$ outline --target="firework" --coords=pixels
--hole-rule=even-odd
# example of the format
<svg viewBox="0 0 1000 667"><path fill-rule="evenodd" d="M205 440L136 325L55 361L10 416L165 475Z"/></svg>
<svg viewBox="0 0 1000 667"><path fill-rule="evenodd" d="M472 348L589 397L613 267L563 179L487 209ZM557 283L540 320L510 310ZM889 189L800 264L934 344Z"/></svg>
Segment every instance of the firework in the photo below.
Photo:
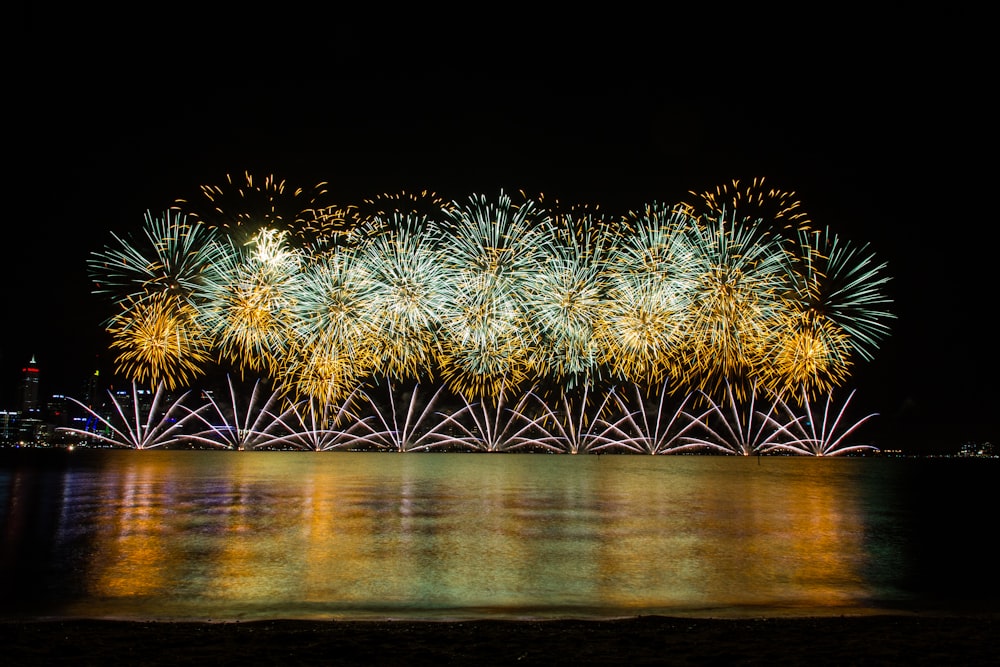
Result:
<svg viewBox="0 0 1000 667"><path fill-rule="evenodd" d="M689 448L702 447L716 452L746 456L766 453L784 431L784 426L779 420L778 404L770 402L766 413L757 409L758 394L756 384L752 385L748 393L741 395L725 382L725 397L717 401L707 394L702 394L710 407L696 418L702 433L685 437Z"/></svg>
<svg viewBox="0 0 1000 667"><path fill-rule="evenodd" d="M116 245L92 256L88 264L98 293L116 297L115 314L107 320L119 372L136 381L183 388L217 362L265 376L297 406L286 418L306 428L323 406L372 399L365 388L439 382L465 404L441 426L461 432L450 444L490 450L531 447L578 451L611 447L610 433L629 451L673 452L689 443L674 432L701 418L687 411L688 401L703 402L717 422L726 403L754 401L758 391L791 403L800 391L807 401L845 383L858 360L869 360L889 329L886 266L869 249L811 229L793 193L765 189L762 178L741 189L738 182L700 196L695 204L648 204L621 218L599 215L596 208L563 205L553 198L473 195L463 202L446 202L432 193L387 195L344 206L325 203L325 184L293 191L272 176L258 181L247 173L245 181L203 189L205 209L173 210L158 219L147 213L143 238L131 242L114 235ZM579 421L591 408L571 398L618 382L660 397L659 409L631 406L617 391L604 395L599 413ZM412 431L397 443L388 426L370 419L354 433L339 425L337 448L351 439L419 449ZM662 416L664 396L685 397L666 435L645 418L647 412ZM512 407L503 397L521 395Z"/></svg>
<svg viewBox="0 0 1000 667"><path fill-rule="evenodd" d="M600 450L618 443L618 431L616 426L603 418L612 403L614 395L611 391L594 408L589 399L589 386L584 385L581 391L576 393L563 392L554 408L543 397L533 391L528 393L542 413L535 417L522 413L522 418L541 433L531 438L531 444L549 451L577 454Z"/></svg>
<svg viewBox="0 0 1000 667"><path fill-rule="evenodd" d="M872 413L854 421L845 421L845 415L855 392L852 391L834 415L833 392L828 393L821 415L814 409L807 390L803 389L800 402L805 411L799 414L786 402L779 400L776 404L788 417L787 423L780 428L780 435L786 438L768 443L760 449L762 453L788 453L802 455L827 456L835 456L861 452L871 452L878 451L875 446L867 444L848 444L844 441L856 432L860 426L878 414Z"/></svg>
<svg viewBox="0 0 1000 667"><path fill-rule="evenodd" d="M602 317L597 323L596 336L601 352L601 361L609 367L613 376L649 387L680 376L679 370L681 346L688 331L692 295L696 282L695 254L685 230L693 221L689 216L658 205L650 205L639 215L633 215L628 231L621 236L612 252L607 269L608 290Z"/></svg>
<svg viewBox="0 0 1000 667"><path fill-rule="evenodd" d="M357 385L360 379L370 374L375 367L375 338L371 315L371 284L364 265L356 261L355 251L345 249L326 256L297 275L287 293L292 306L286 316L289 336L284 380L293 394L331 401L342 399Z"/></svg>
<svg viewBox="0 0 1000 667"><path fill-rule="evenodd" d="M363 200L359 207L358 219L363 222L358 227L364 227L366 221L387 221L394 217L409 217L426 218L439 216L442 211L452 211L458 206L432 191L424 190L417 193L402 191L394 193L384 193ZM381 222L375 222L372 226L376 228L383 228Z"/></svg>
<svg viewBox="0 0 1000 667"><path fill-rule="evenodd" d="M448 441L474 451L493 452L504 452L537 446L544 448L544 444L534 441L530 435L537 425L527 414L527 408L532 396L531 392L524 393L511 407L506 392L501 391L496 394L484 397L477 401L470 401L465 395L461 395L462 407L452 414L443 416L442 429L450 429L458 433Z"/></svg>
<svg viewBox="0 0 1000 667"><path fill-rule="evenodd" d="M200 321L209 335L216 341L221 355L245 369L274 373L287 352L289 337L289 313L294 303L289 293L298 276L300 257L286 247L283 232L263 228L249 243L250 252L232 246L206 276L200 291L206 305L199 309Z"/></svg>
<svg viewBox="0 0 1000 667"><path fill-rule="evenodd" d="M697 217L706 214L713 216L732 216L735 220L754 223L762 222L774 228L793 233L802 230L808 230L811 223L809 215L803 208L795 192L786 191L766 186L764 177L758 177L742 185L738 179L701 193L689 192L694 198L694 203L684 203L680 206Z"/></svg>
<svg viewBox="0 0 1000 667"><path fill-rule="evenodd" d="M244 406L242 398L243 392L236 390L231 377L227 376L228 392L225 402L217 400L213 392L205 392L204 396L209 402L196 410L187 409L206 427L203 431L186 436L191 440L201 444L235 450L248 450L263 447L277 437L271 432L277 423L272 413L281 400L282 394L279 390L273 391L263 400L263 383L259 380L255 382L249 399Z"/></svg>
<svg viewBox="0 0 1000 667"><path fill-rule="evenodd" d="M347 447L355 440L337 426L340 422L352 419L349 410L350 400L342 402L333 402L315 399L310 397L291 404L279 415L272 415L276 426L273 430L274 436L260 446L268 448L288 448L318 451L324 451Z"/></svg>
<svg viewBox="0 0 1000 667"><path fill-rule="evenodd" d="M444 212L441 227L444 239L441 257L447 276L445 306L440 316L441 350L439 357L442 379L456 391L472 396L495 395L523 384L531 375L531 349L536 343L530 336L527 313L524 307L526 284L547 256L545 250L552 238L550 220L530 200L515 206L510 197L502 193L494 203L483 196L472 196L466 204Z"/></svg>
<svg viewBox="0 0 1000 667"><path fill-rule="evenodd" d="M690 389L718 395L725 383L740 395L747 391L765 361L764 344L782 306L779 296L787 290L787 260L779 239L757 225L720 216L702 218L684 229L694 251L692 266L697 279L690 294L688 317L683 346L685 361L685 381Z"/></svg>
<svg viewBox="0 0 1000 667"><path fill-rule="evenodd" d="M799 258L807 267L799 272L796 286L798 305L830 320L840 328L849 339L851 349L866 360L872 360L874 351L889 332L888 322L895 316L887 309L891 301L882 290L890 279L886 272L887 264L878 261L867 244L857 245L840 238L828 229L821 232L801 233Z"/></svg>
<svg viewBox="0 0 1000 667"><path fill-rule="evenodd" d="M142 389L132 382L131 393L118 396L112 390L107 391L114 410L110 417L103 416L94 409L73 398L69 399L83 409L101 425L103 432L95 432L69 427L58 427L58 431L77 435L113 446L132 449L148 449L168 446L180 441L186 422L194 417L194 413L188 411L186 416L180 416L184 412L183 403L190 392L185 392L172 401L167 396L167 392L161 383L154 392ZM144 406L146 395L152 393L148 406Z"/></svg>
<svg viewBox="0 0 1000 667"><path fill-rule="evenodd" d="M112 338L111 348L117 351L115 361L117 371L130 380L155 386L162 383L170 391L189 384L193 379L203 374L213 357L211 342L198 322L198 312L189 302L177 296L160 293L144 299L130 298L123 302L121 310L109 323L107 329Z"/></svg>
<svg viewBox="0 0 1000 667"><path fill-rule="evenodd" d="M575 217L567 215L556 218L553 225L553 241L544 246L547 257L525 281L524 304L536 343L531 350L535 355L532 365L540 377L550 378L553 385L569 389L580 383L589 384L599 373L599 341L595 334L596 323L602 316L607 305L606 263L607 259L605 239L609 238L601 233L600 220L589 216Z"/></svg>
<svg viewBox="0 0 1000 667"><path fill-rule="evenodd" d="M221 248L215 241L216 233L200 224L190 224L182 213L168 211L162 216L155 217L147 210L144 219L143 237L134 240L112 235L116 242L116 247L107 246L103 251L93 253L87 262L95 293L119 297L126 296L136 302L155 295L167 295L190 301L200 286L203 273L220 259Z"/></svg>
<svg viewBox="0 0 1000 667"><path fill-rule="evenodd" d="M373 238L358 251L358 261L366 281L367 322L370 328L374 360L383 375L395 379L432 377L437 349L436 333L439 327L439 316L448 306L448 279L440 254L440 237L437 229L429 224L424 217L394 214L387 219L387 231Z"/></svg>
<svg viewBox="0 0 1000 667"><path fill-rule="evenodd" d="M405 400L405 393L387 382L385 402L376 399L372 391L364 392L359 400L367 403L371 414L361 419L348 430L357 441L368 447L398 452L415 451L424 451L447 444L460 444L442 431L447 424L446 420L431 421L439 416L435 411L440 398L445 392L445 386L440 386L426 402L419 392L420 386L415 384L409 391L409 400L397 405L397 396Z"/></svg>
<svg viewBox="0 0 1000 667"><path fill-rule="evenodd" d="M653 410L639 385L631 384L631 396L627 396L624 390L610 392L621 416L609 425L610 442L599 447L603 449L613 447L634 453L659 454L675 454L698 450L704 446L700 443L693 441L689 434L698 425L707 413L694 415L687 409L693 402L691 394L686 395L671 415L668 406L669 387L665 385L659 390L659 401Z"/></svg>
<svg viewBox="0 0 1000 667"><path fill-rule="evenodd" d="M315 225L318 212L330 207L323 201L327 191L327 183L321 182L309 187L293 186L271 175L257 176L247 171L241 177L227 174L222 184L200 186L200 196L192 199L177 198L171 210L184 212L194 221L202 223L207 227L220 228L237 237L237 242L243 243L263 228L271 228L294 234L298 228Z"/></svg>

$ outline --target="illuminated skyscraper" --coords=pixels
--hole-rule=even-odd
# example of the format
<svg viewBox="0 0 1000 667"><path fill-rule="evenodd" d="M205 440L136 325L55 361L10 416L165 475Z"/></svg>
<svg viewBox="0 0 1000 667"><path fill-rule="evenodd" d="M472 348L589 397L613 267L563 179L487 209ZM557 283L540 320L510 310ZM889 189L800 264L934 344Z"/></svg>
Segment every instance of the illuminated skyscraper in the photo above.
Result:
<svg viewBox="0 0 1000 667"><path fill-rule="evenodd" d="M33 355L28 365L22 368L22 377L19 390L20 406L21 412L24 417L35 417L40 415L39 390L39 379L40 373Z"/></svg>

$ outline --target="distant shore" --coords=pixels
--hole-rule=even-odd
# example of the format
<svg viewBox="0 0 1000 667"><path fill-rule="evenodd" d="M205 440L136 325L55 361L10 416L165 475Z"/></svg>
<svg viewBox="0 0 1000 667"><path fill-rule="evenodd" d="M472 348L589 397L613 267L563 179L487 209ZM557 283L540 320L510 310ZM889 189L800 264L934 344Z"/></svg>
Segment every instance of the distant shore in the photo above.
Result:
<svg viewBox="0 0 1000 667"><path fill-rule="evenodd" d="M701 619L650 616L598 621L591 620L365 621L158 622L99 620L0 620L0 640L7 665L140 665L298 664L355 665L651 665L843 665L996 665L1000 659L1000 618L996 615L890 615L807 618Z"/></svg>

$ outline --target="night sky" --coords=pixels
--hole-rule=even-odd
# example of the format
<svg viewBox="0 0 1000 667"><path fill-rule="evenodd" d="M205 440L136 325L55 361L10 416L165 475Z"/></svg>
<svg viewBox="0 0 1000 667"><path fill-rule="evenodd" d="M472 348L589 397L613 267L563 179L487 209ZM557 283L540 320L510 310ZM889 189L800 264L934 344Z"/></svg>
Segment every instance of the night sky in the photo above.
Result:
<svg viewBox="0 0 1000 667"><path fill-rule="evenodd" d="M677 44L666 30L659 42L637 33L633 52L628 33L605 39L530 32L497 45L473 30L457 41L449 31L401 43L397 34L340 22L323 37L327 50L230 52L215 42L212 26L186 31L134 29L121 44L75 28L81 16L64 16L56 22L24 8L24 36L33 46L19 53L8 89L8 213L0 269L7 292L0 356L0 407L11 407L20 369L33 354L41 365L43 393L76 394L94 365L111 366L101 323L108 313L104 300L90 294L86 258L112 241L109 231L138 232L146 210L162 213L177 197L197 197L200 184L220 184L227 174L273 175L296 187L326 181L334 200L348 203L384 193L429 191L460 201L472 193L533 192L614 212L679 201L691 192L763 176L772 187L795 192L813 221L855 242L866 242L887 265L897 321L874 361L859 364L850 382L857 410L881 414L873 427L876 444L918 451L954 450L961 442L990 440L999 445L994 266L996 230L995 135L981 43L955 33L967 20L946 22L947 40L929 38L911 24L865 26L815 44L817 25L785 41L721 51L712 33ZM195 57L197 38L214 47L204 60ZM239 31L233 25L224 43L231 48ZM935 22L928 18L916 27L927 31ZM525 49L525 38L545 47Z"/></svg>

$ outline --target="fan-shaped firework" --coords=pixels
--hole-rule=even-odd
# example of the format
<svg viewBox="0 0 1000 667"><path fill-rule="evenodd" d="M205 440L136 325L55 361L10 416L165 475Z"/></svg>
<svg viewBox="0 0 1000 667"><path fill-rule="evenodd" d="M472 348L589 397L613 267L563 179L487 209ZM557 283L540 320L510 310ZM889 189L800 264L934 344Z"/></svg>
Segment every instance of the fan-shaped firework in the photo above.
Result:
<svg viewBox="0 0 1000 667"><path fill-rule="evenodd" d="M725 383L724 399L716 400L709 395L705 395L709 408L696 419L702 432L685 437L690 447L702 446L716 452L746 456L763 453L781 436L783 424L779 420L778 408L775 403L768 404L766 413L757 408L758 399L757 386L753 385L745 395L738 394L729 383Z"/></svg>
<svg viewBox="0 0 1000 667"><path fill-rule="evenodd" d="M69 398L99 423L99 432L69 427L58 427L58 431L72 434L99 441L109 446L136 449L149 449L168 446L178 441L182 435L186 420L194 418L194 413L187 411L187 416L182 416L184 402L190 392L186 392L171 401L163 385L159 385L154 392L140 388L133 382L130 393L117 396L112 390L107 391L114 411L106 417L93 408L73 398ZM143 405L146 394L152 394L148 405Z"/></svg>
<svg viewBox="0 0 1000 667"><path fill-rule="evenodd" d="M310 397L291 404L279 415L274 415L273 437L260 446L268 448L287 448L317 451L325 451L349 446L354 440L344 430L338 427L339 422L351 420L348 402L329 402Z"/></svg>
<svg viewBox="0 0 1000 667"><path fill-rule="evenodd" d="M877 415L873 413L852 421L845 420L846 413L854 392L850 393L839 409L835 408L832 392L828 394L821 415L814 409L807 392L803 390L799 400L805 411L797 415L795 410L785 401L777 401L776 406L786 414L788 421L781 429L778 437L762 447L762 453L788 453L802 455L827 456L836 456L868 451L878 451L874 445L866 444L849 444L845 439L855 433L861 425Z"/></svg>
<svg viewBox="0 0 1000 667"><path fill-rule="evenodd" d="M446 389L442 384L428 400L421 395L419 383L405 392L397 386L385 383L385 401L373 391L362 391L358 401L368 404L370 414L360 419L348 430L358 443L368 447L399 452L414 451L425 451L444 444L460 444L465 441L455 441L442 431L448 422L439 418L435 411L439 400ZM405 400L405 407L401 400L397 407L397 398Z"/></svg>
<svg viewBox="0 0 1000 667"><path fill-rule="evenodd" d="M534 391L528 393L541 410L541 414L533 419L526 414L522 419L531 425L531 429L541 432L531 437L531 444L549 451L576 454L599 450L617 444L619 432L615 424L609 422L605 418L615 393L609 392L594 406L589 397L589 386L585 385L579 391L562 393L558 403L553 406Z"/></svg>
<svg viewBox="0 0 1000 667"><path fill-rule="evenodd" d="M249 400L244 404L244 392L237 389L231 377L227 376L228 392L217 400L212 392L205 392L204 396L209 402L196 410L187 409L205 426L204 430L187 435L188 439L199 444L236 450L249 450L265 446L276 437L272 431L277 422L274 415L281 401L281 391L271 391L266 399L261 400L264 394L263 384L259 379L253 386Z"/></svg>
<svg viewBox="0 0 1000 667"><path fill-rule="evenodd" d="M536 427L535 422L525 413L532 396L531 392L523 393L513 406L509 405L507 394L503 390L474 402L462 395L463 406L453 414L445 416L441 429L456 431L457 435L450 437L449 442L457 444L474 451L493 452L507 452L529 447L534 444L530 434Z"/></svg>
<svg viewBox="0 0 1000 667"><path fill-rule="evenodd" d="M617 405L620 416L613 422L608 432L614 441L601 448L618 447L630 452L655 455L683 453L700 449L704 446L692 438L690 434L707 412L701 415L692 415L687 408L693 402L691 393L684 397L670 415L667 399L669 393L667 385L660 388L658 404L653 408L647 406L648 400L639 386L632 384L630 396L624 389L614 391L609 394Z"/></svg>

